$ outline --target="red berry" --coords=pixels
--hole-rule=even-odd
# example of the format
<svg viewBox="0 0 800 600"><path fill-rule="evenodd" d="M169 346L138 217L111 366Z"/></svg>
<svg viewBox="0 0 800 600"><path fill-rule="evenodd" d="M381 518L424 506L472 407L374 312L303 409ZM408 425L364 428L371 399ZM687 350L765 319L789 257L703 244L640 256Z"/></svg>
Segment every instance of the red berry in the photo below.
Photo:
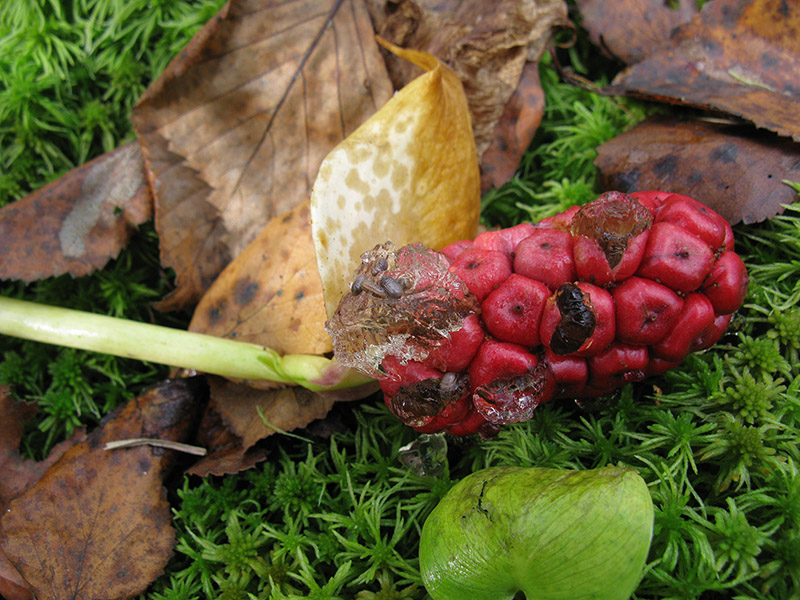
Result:
<svg viewBox="0 0 800 600"><path fill-rule="evenodd" d="M653 191L640 191L629 194L641 204L651 210L651 213L655 214L656 209L661 206L666 199L673 194L667 192Z"/></svg>
<svg viewBox="0 0 800 600"><path fill-rule="evenodd" d="M589 373L589 381L592 386L604 389L611 385L618 387L626 383L640 381L644 379L649 357L646 346L614 342L602 352L588 359Z"/></svg>
<svg viewBox="0 0 800 600"><path fill-rule="evenodd" d="M523 346L517 344L488 339L480 347L476 356L470 365L468 370L470 384L473 389L501 378L523 374L532 371L537 365L540 359Z"/></svg>
<svg viewBox="0 0 800 600"><path fill-rule="evenodd" d="M579 205L575 205L553 216L542 219L537 223L536 227L540 229L559 229L569 231L571 222L573 217L581 208Z"/></svg>
<svg viewBox="0 0 800 600"><path fill-rule="evenodd" d="M487 231L480 234L474 240L473 248L484 250L493 250L501 252L509 256L523 239L525 239L535 231L534 225L527 223L523 223L518 225L504 229Z"/></svg>
<svg viewBox="0 0 800 600"><path fill-rule="evenodd" d="M669 288L654 281L637 277L632 277L620 283L611 293L615 304L616 338L625 343L647 345L656 343L664 337L676 321L683 305L683 300Z"/></svg>
<svg viewBox="0 0 800 600"><path fill-rule="evenodd" d="M462 328L453 332L436 348L431 351L426 359L422 362L427 365L443 371L459 372L465 370L474 357L485 336L485 332L477 315L472 313L464 319Z"/></svg>
<svg viewBox="0 0 800 600"><path fill-rule="evenodd" d="M464 282L472 294L477 297L478 301L482 302L494 288L498 286L512 274L511 263L509 256L501 252L493 250L483 250L472 248L461 253L451 264L449 270Z"/></svg>
<svg viewBox="0 0 800 600"><path fill-rule="evenodd" d="M680 365L683 360L671 361L659 358L655 356L651 356L646 369L645 373L647 377L659 375L667 371Z"/></svg>
<svg viewBox="0 0 800 600"><path fill-rule="evenodd" d="M520 242L514 253L513 268L515 272L526 277L543 282L553 291L563 283L575 281L577 277L573 255L573 237L569 232L557 229L537 229L528 237Z"/></svg>
<svg viewBox="0 0 800 600"><path fill-rule="evenodd" d="M574 216L570 225L570 230L574 238L573 252L578 278L602 286L628 277L634 273L638 267L647 242L648 231L653 219L651 211L629 195L618 192L608 192L582 207Z"/></svg>
<svg viewBox="0 0 800 600"><path fill-rule="evenodd" d="M701 293L691 293L685 299L683 308L672 328L662 340L651 347L653 353L660 358L670 361L680 361L689 353L691 348L708 328L713 325L715 318L713 307L707 297Z"/></svg>
<svg viewBox="0 0 800 600"><path fill-rule="evenodd" d="M659 282L677 291L688 292L697 290L710 272L714 262L714 255L707 243L679 226L669 222L659 222L652 226L647 246L640 266L636 273L639 276Z"/></svg>
<svg viewBox="0 0 800 600"><path fill-rule="evenodd" d="M574 356L563 356L553 353L550 349L545 349L544 361L550 369L555 380L556 388L554 395L557 397L578 397L585 386L588 379L588 365L586 359Z"/></svg>
<svg viewBox="0 0 800 600"><path fill-rule="evenodd" d="M551 399L555 390L555 382L552 374L544 363L539 362L536 366L523 373L504 376L475 387L472 399L475 410L483 416L486 421L496 424L504 424L524 421L531 418L534 410L538 405Z"/></svg>
<svg viewBox="0 0 800 600"><path fill-rule="evenodd" d="M740 308L745 298L749 280L744 262L737 254L731 251L725 251L718 258L711 272L703 286L703 292L707 295L713 306L716 314L724 315L732 313Z"/></svg>
<svg viewBox="0 0 800 600"><path fill-rule="evenodd" d="M472 248L473 244L472 240L462 240L451 243L440 250L440 253L444 254L449 260L451 263L464 251Z"/></svg>
<svg viewBox="0 0 800 600"><path fill-rule="evenodd" d="M718 342L724 334L733 316L732 312L731 314L721 315L716 316L712 324L702 331L695 341L690 345L690 351L693 352L709 348Z"/></svg>
<svg viewBox="0 0 800 600"><path fill-rule="evenodd" d="M546 285L518 274L511 274L508 279L488 295L481 305L482 319L489 333L500 340L519 344L524 346L533 347L540 345L539 331L543 309L550 292Z"/></svg>
<svg viewBox="0 0 800 600"><path fill-rule="evenodd" d="M727 222L720 215L703 204L692 198L678 194L671 194L655 212L655 223L666 222L675 224L703 240L714 252L722 245L725 239Z"/></svg>
<svg viewBox="0 0 800 600"><path fill-rule="evenodd" d="M613 340L615 332L615 310L613 300L609 292L601 288L585 282L579 282L575 284L564 284L546 302L542 319L540 336L543 344L554 352L561 355L574 354L581 356L591 356L604 350Z"/></svg>

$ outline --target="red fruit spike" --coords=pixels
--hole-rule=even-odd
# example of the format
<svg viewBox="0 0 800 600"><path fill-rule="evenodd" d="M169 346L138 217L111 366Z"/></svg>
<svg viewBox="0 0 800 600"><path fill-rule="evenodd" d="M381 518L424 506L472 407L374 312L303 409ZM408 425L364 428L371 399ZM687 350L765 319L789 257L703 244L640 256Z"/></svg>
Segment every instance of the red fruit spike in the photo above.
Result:
<svg viewBox="0 0 800 600"><path fill-rule="evenodd" d="M465 374L448 373L444 374L435 370L432 377L408 383L399 387L394 394L384 393L384 398L386 405L393 414L406 424L415 428L434 426L437 418L440 422L439 430L447 423L447 414L454 420L460 420L464 415L463 407L456 406L469 391L467 378Z"/></svg>
<svg viewBox="0 0 800 600"><path fill-rule="evenodd" d="M562 212L550 217L542 219L536 224L537 229L558 229L566 231L569 231L572 219L581 206L575 205Z"/></svg>
<svg viewBox="0 0 800 600"><path fill-rule="evenodd" d="M553 375L556 386L554 396L559 398L566 397L576 397L580 394L588 379L588 365L586 359L574 356L563 356L555 354L551 350L545 349L544 361Z"/></svg>
<svg viewBox="0 0 800 600"><path fill-rule="evenodd" d="M673 326L683 306L683 300L669 288L654 281L637 277L632 277L620 283L611 293L615 304L616 338L623 343L646 345L654 344L661 340Z"/></svg>
<svg viewBox="0 0 800 600"><path fill-rule="evenodd" d="M498 251L490 250L481 250L473 248L461 253L451 264L449 270L466 284L471 293L481 302L485 299L492 290L508 278L511 274L511 260L508 255Z"/></svg>
<svg viewBox="0 0 800 600"><path fill-rule="evenodd" d="M499 378L475 388L472 398L474 409L489 422L498 425L524 421L531 418L534 410L538 405L551 399L555 390L555 382L552 375L542 361L533 370L522 374Z"/></svg>
<svg viewBox="0 0 800 600"><path fill-rule="evenodd" d="M628 195L620 192L608 192L580 208L571 221L570 230L575 239L573 250L578 278L600 285L606 285L612 281L623 279L633 274L638 266L646 241L646 233L650 226L653 218L650 210Z"/></svg>
<svg viewBox="0 0 800 600"><path fill-rule="evenodd" d="M672 328L662 340L651 347L652 354L660 358L670 361L680 361L689 353L691 348L707 328L713 325L715 318L713 306L705 295L699 292L689 294L685 299L683 308Z"/></svg>
<svg viewBox="0 0 800 600"><path fill-rule="evenodd" d="M445 340L440 346L432 350L423 363L443 371L449 371L456 372L465 370L473 359L485 337L485 332L477 315L472 313L464 319L462 328L450 334L450 338Z"/></svg>
<svg viewBox="0 0 800 600"><path fill-rule="evenodd" d="M589 383L595 387L603 388L610 382L614 382L617 387L626 383L640 381L644 378L649 359L646 346L626 344L615 342L602 352L588 359L589 373Z"/></svg>
<svg viewBox="0 0 800 600"><path fill-rule="evenodd" d="M732 312L731 314L721 315L716 316L712 324L704 330L690 346L690 352L700 351L709 348L718 342L726 331L733 316Z"/></svg>
<svg viewBox="0 0 800 600"><path fill-rule="evenodd" d="M491 339L487 339L480 347L476 356L468 368L470 385L473 389L477 387L491 382L496 379L523 374L532 371L539 362L539 358L524 347L517 344Z"/></svg>
<svg viewBox="0 0 800 600"><path fill-rule="evenodd" d="M529 223L523 223L518 225L504 229L487 231L481 233L475 238L473 246L475 249L499 251L509 256L521 241L533 233L535 227Z"/></svg>
<svg viewBox="0 0 800 600"><path fill-rule="evenodd" d="M680 226L667 222L660 222L653 225L642 261L636 275L659 282L677 291L689 292L698 290L713 267L714 256L709 246L702 240Z"/></svg>
<svg viewBox="0 0 800 600"><path fill-rule="evenodd" d="M576 354L580 356L589 356L599 353L613 341L615 333L615 310L611 294L604 289L585 282L563 284L546 302L541 324L540 333L542 343L555 353L561 355Z"/></svg>
<svg viewBox="0 0 800 600"><path fill-rule="evenodd" d="M380 366L384 356L393 355L405 360L422 360L435 348L446 340L449 333L461 328L465 317L479 310L479 304L463 281L449 271L447 257L418 243L397 249L389 242L363 254L350 291L344 295L335 312L325 325L326 331L331 335L336 362L378 379L382 376Z"/></svg>
<svg viewBox="0 0 800 600"><path fill-rule="evenodd" d="M573 255L573 237L568 231L555 229L538 229L520 243L514 251L513 268L514 272L529 278L543 282L551 290L555 290L563 283L575 281L577 277Z"/></svg>
<svg viewBox="0 0 800 600"><path fill-rule="evenodd" d="M551 293L544 283L516 274L511 274L508 279L488 295L481 305L481 316L488 331L497 339L530 347L534 347L540 344L539 330L545 302Z"/></svg>
<svg viewBox="0 0 800 600"><path fill-rule="evenodd" d="M749 281L745 264L736 252L726 251L719 256L703 286L703 291L712 303L716 314L721 315L732 313L740 308L745 298Z"/></svg>
<svg viewBox="0 0 800 600"><path fill-rule="evenodd" d="M723 244L726 234L726 222L723 217L702 203L690 197L678 194L671 194L655 212L655 223L668 222L679 226L706 242L714 252Z"/></svg>
<svg viewBox="0 0 800 600"><path fill-rule="evenodd" d="M440 253L445 255L451 263L464 251L472 248L473 244L472 240L462 240L451 243L440 250Z"/></svg>

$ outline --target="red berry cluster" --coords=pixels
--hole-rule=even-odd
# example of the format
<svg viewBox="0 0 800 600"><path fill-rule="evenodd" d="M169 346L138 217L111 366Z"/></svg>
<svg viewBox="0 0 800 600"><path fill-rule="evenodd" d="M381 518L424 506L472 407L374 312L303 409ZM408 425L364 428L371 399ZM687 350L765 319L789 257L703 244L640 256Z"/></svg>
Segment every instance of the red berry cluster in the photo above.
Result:
<svg viewBox="0 0 800 600"><path fill-rule="evenodd" d="M454 243L442 249L450 272L466 284L478 307L459 317L458 326L414 358L401 351L388 351L382 356L379 380L388 408L404 422L422 432L493 435L500 425L529 419L537 405L559 397L581 398L606 394L628 382L636 382L678 365L688 353L710 347L721 337L745 296L748 281L745 265L735 252L732 229L720 215L688 196L660 192L608 193L582 207L575 207L543 221L480 234L474 240ZM416 287L402 278L419 301L433 286ZM407 293L398 287L397 302Z"/></svg>

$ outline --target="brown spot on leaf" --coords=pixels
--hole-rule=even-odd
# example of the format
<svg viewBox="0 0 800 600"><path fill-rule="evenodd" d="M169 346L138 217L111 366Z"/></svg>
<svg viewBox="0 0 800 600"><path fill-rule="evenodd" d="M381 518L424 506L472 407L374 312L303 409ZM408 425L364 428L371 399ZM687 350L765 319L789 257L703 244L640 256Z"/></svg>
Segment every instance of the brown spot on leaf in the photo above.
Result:
<svg viewBox="0 0 800 600"><path fill-rule="evenodd" d="M252 281L247 277L246 277L234 283L234 297L236 301L240 306L244 306L250 304L255 297L260 287L258 282Z"/></svg>

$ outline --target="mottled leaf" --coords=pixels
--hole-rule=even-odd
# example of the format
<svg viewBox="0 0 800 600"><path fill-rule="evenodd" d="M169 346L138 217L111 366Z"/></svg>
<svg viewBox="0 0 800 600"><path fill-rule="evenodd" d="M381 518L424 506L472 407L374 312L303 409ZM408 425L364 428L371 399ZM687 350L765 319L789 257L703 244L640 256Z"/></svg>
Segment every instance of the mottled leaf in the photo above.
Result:
<svg viewBox="0 0 800 600"><path fill-rule="evenodd" d="M323 328L326 317L321 284L312 242L308 201L286 214L272 219L247 248L224 269L197 306L189 330L255 343L272 348L282 354L323 354L332 351L330 338Z"/></svg>
<svg viewBox="0 0 800 600"><path fill-rule="evenodd" d="M470 110L478 154L483 175L482 189L501 185L512 175L541 118L540 93L532 87L538 87L538 78L529 74L518 96L513 96L519 88L526 64L538 62L555 28L567 23L567 8L564 0L500 0L489 4L480 0L370 0L368 5L379 35L399 46L429 52L450 67L462 81ZM420 71L400 58L387 56L387 64L395 87L399 88L409 83ZM521 136L519 142L505 146L500 141ZM519 105L530 98L532 104ZM492 145L492 153L485 154Z"/></svg>
<svg viewBox="0 0 800 600"><path fill-rule="evenodd" d="M601 187L626 192L649 190L666 190L697 198L721 214L732 224L758 222L783 212L782 204L795 202L796 192L781 180L800 181L800 144L745 126L732 126L699 121L682 121L667 117L652 117L636 127L600 146L595 164L601 169Z"/></svg>
<svg viewBox="0 0 800 600"><path fill-rule="evenodd" d="M315 182L311 199L312 232L328 316L333 313L363 253L388 240L399 246L414 242L436 249L456 240L473 238L477 231L480 205L480 185L477 158L466 101L461 83L452 71L430 54L391 46L392 50L428 71L402 89L374 115L326 157Z"/></svg>
<svg viewBox="0 0 800 600"><path fill-rule="evenodd" d="M680 0L670 3L663 0L576 0L581 18L581 24L588 32L591 40L609 55L627 64L638 62L654 52L658 46L668 40L676 27L689 21L698 12L696 0Z"/></svg>
<svg viewBox="0 0 800 600"><path fill-rule="evenodd" d="M143 160L138 144L134 142L121 147L67 173L55 181L25 197L0 209L0 279L16 279L28 282L68 273L73 276L82 276L101 268L125 246L136 227L152 217L152 200L145 176Z"/></svg>
<svg viewBox="0 0 800 600"><path fill-rule="evenodd" d="M70 598L127 598L143 591L162 571L172 552L174 537L169 508L161 481L174 456L174 452L150 447L141 447L108 451L103 448L106 442L125 438L140 437L180 440L193 431L201 386L195 378L167 382L134 399L110 416L85 440L74 445L30 488L13 501L0 521L0 538L3 551L29 584L39 600Z"/></svg>
<svg viewBox="0 0 800 600"><path fill-rule="evenodd" d="M800 87L796 78L800 67L800 3L781 0L718 0L707 3L699 15L676 31L668 44L663 45L647 58L620 73L606 92L626 93L723 112L752 121L756 125L800 141Z"/></svg>
<svg viewBox="0 0 800 600"><path fill-rule="evenodd" d="M273 217L283 214L307 199L322 158L389 98L392 91L363 0L298 0L290 3L267 0L230 0L143 95L134 110L133 121L143 147L155 195L157 226L162 245L162 263L176 270L178 289L160 306L166 310L197 302L223 267L243 250Z"/></svg>

